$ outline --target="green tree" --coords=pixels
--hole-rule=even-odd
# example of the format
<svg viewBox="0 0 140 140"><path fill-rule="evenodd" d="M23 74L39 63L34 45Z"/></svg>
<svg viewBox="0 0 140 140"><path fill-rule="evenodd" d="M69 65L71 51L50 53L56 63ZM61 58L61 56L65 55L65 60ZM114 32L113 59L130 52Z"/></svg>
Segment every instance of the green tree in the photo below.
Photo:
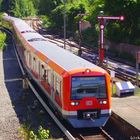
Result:
<svg viewBox="0 0 140 140"><path fill-rule="evenodd" d="M15 7L13 11L14 15L18 17L22 17L35 16L37 11L36 10L34 7L33 2L29 0L16 0L15 3Z"/></svg>
<svg viewBox="0 0 140 140"><path fill-rule="evenodd" d="M110 40L117 42L124 42L134 44L140 44L139 31L140 33L140 10L139 12L140 5L140 1L138 0L122 0L112 1L111 3L107 0L105 0L105 5L104 9L106 14L109 15L117 16L124 15L124 19L125 18L123 22L113 21L115 22L109 22L108 26L107 27L108 30L107 35Z"/></svg>
<svg viewBox="0 0 140 140"><path fill-rule="evenodd" d="M15 7L15 0L0 0L0 6L1 4L0 10L1 12L5 12L11 15L13 15L13 10Z"/></svg>
<svg viewBox="0 0 140 140"><path fill-rule="evenodd" d="M40 1L37 0L35 1L38 1L39 5L38 4L39 12L38 10L39 14L44 15L50 15L52 10L56 8L57 6L61 4L61 1L57 0L39 0Z"/></svg>

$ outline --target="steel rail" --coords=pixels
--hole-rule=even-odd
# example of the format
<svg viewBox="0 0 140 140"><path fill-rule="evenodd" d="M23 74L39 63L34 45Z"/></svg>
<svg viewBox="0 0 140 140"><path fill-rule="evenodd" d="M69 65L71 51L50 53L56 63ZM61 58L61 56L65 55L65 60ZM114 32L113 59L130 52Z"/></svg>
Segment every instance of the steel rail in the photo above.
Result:
<svg viewBox="0 0 140 140"><path fill-rule="evenodd" d="M114 140L101 126L100 129L102 133L102 135L106 136L104 137L107 138L107 140Z"/></svg>

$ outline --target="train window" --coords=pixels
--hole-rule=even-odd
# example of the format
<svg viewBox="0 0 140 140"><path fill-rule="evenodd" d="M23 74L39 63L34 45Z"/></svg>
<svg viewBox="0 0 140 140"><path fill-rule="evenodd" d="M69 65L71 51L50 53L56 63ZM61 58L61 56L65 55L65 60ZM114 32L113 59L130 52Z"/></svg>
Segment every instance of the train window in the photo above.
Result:
<svg viewBox="0 0 140 140"><path fill-rule="evenodd" d="M28 51L24 51L26 52L25 56L26 58L26 62L29 67L29 52Z"/></svg>
<svg viewBox="0 0 140 140"><path fill-rule="evenodd" d="M40 79L43 80L43 77L44 65L40 65Z"/></svg>
<svg viewBox="0 0 140 140"><path fill-rule="evenodd" d="M36 71L36 58L34 56L33 61L33 70Z"/></svg>
<svg viewBox="0 0 140 140"><path fill-rule="evenodd" d="M46 39L42 38L33 38L28 40L29 42L38 41L46 41Z"/></svg>
<svg viewBox="0 0 140 140"><path fill-rule="evenodd" d="M45 65L41 65L40 70L40 78L41 80L48 81L48 77L47 79L48 75L48 70L45 70L47 69L43 66Z"/></svg>
<svg viewBox="0 0 140 140"><path fill-rule="evenodd" d="M51 78L52 73L51 75L52 71L49 67L48 69L48 82L51 86L51 80L52 76Z"/></svg>
<svg viewBox="0 0 140 140"><path fill-rule="evenodd" d="M24 53L26 64L28 61L28 53L25 49Z"/></svg>
<svg viewBox="0 0 140 140"><path fill-rule="evenodd" d="M24 30L26 31L21 31L21 33L36 33L36 31L28 30Z"/></svg>
<svg viewBox="0 0 140 140"><path fill-rule="evenodd" d="M61 79L59 75L57 74L55 74L55 86L56 94L60 96L61 94L60 95L61 91Z"/></svg>
<svg viewBox="0 0 140 140"><path fill-rule="evenodd" d="M59 96L60 91L59 86L60 83L59 78L60 77L56 76L56 92Z"/></svg>
<svg viewBox="0 0 140 140"><path fill-rule="evenodd" d="M29 54L29 64L30 68L32 64L31 61L32 63L32 57L30 52Z"/></svg>
<svg viewBox="0 0 140 140"><path fill-rule="evenodd" d="M41 64L39 60L38 62L38 71L39 77L41 80Z"/></svg>
<svg viewBox="0 0 140 140"><path fill-rule="evenodd" d="M38 75L39 73L39 67L38 63L39 63L38 59L36 57L36 65L35 63L36 67L35 65L36 69L37 70L35 70Z"/></svg>
<svg viewBox="0 0 140 140"><path fill-rule="evenodd" d="M99 76L95 77L73 77L72 80L71 98L74 99L81 99L85 97L90 97L103 98L107 98L106 89L106 84L105 77L103 76Z"/></svg>

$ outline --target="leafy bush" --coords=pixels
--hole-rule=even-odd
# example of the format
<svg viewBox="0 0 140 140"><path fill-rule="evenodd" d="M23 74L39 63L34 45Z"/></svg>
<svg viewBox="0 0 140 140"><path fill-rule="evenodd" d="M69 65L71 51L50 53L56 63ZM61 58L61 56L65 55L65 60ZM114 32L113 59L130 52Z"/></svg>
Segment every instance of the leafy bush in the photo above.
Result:
<svg viewBox="0 0 140 140"><path fill-rule="evenodd" d="M124 53L121 53L119 57L122 59L127 60L125 61L135 62L135 59L133 55L129 53L125 52L122 52Z"/></svg>
<svg viewBox="0 0 140 140"><path fill-rule="evenodd" d="M40 125L38 132L38 134L36 134L32 131L30 131L29 138L29 140L44 140L49 138L50 132L50 131L45 129L41 126Z"/></svg>
<svg viewBox="0 0 140 140"><path fill-rule="evenodd" d="M6 45L5 41L6 39L6 35L7 34L0 32L0 49L4 49L4 48Z"/></svg>
<svg viewBox="0 0 140 140"><path fill-rule="evenodd" d="M52 27L53 27L54 23L53 22L48 16L43 15L41 16L40 17L43 23L43 27L47 28Z"/></svg>
<svg viewBox="0 0 140 140"><path fill-rule="evenodd" d="M98 36L96 30L92 28L87 28L86 30L82 31L82 42L86 43L93 46L93 47L97 47L98 45Z"/></svg>
<svg viewBox="0 0 140 140"><path fill-rule="evenodd" d="M24 125L20 128L19 129L19 137L20 139L29 140L44 140L48 139L50 135L50 131L47 129L45 129L41 126L40 125L36 134L33 130L28 130L31 128L25 125Z"/></svg>

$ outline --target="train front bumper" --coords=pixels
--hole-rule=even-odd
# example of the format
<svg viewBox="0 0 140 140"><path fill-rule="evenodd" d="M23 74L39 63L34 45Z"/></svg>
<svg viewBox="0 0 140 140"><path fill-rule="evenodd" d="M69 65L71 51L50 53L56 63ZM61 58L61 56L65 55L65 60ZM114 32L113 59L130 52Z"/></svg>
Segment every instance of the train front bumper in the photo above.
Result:
<svg viewBox="0 0 140 140"><path fill-rule="evenodd" d="M101 127L105 125L108 120L110 116L111 115L107 115L103 116L99 116L101 117L97 119L91 119L93 118L89 119L77 119L77 116L73 117L75 116L69 117L67 118L68 122L75 128L79 128L88 127L86 128L93 127Z"/></svg>

